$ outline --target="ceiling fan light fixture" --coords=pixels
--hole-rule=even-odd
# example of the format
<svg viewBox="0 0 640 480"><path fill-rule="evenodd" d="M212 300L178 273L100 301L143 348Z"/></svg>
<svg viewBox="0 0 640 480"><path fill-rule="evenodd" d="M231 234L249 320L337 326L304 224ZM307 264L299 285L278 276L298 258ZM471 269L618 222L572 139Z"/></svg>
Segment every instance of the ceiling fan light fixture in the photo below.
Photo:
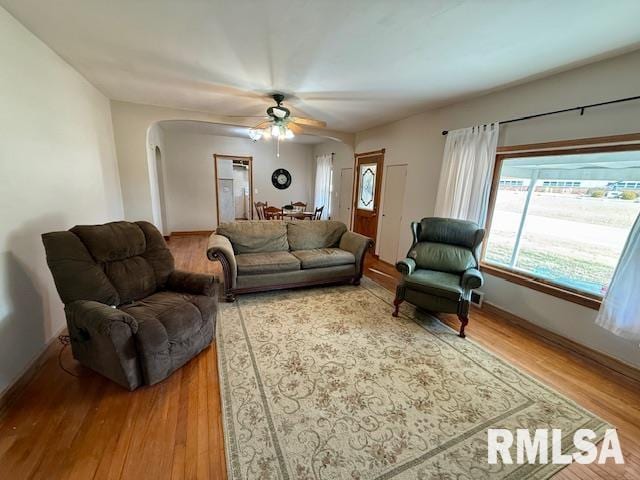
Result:
<svg viewBox="0 0 640 480"><path fill-rule="evenodd" d="M249 129L249 137L254 141L262 139L268 140L273 139L277 142L277 156L279 156L279 142L282 140L291 140L298 134L304 134L303 126L307 125L317 128L324 128L327 123L312 119L300 117L291 117L289 109L282 105L285 96L281 94L273 94L272 97L277 104L268 108L266 117L254 127Z"/></svg>
<svg viewBox="0 0 640 480"><path fill-rule="evenodd" d="M263 130L252 128L250 128L248 134L251 140L255 141L260 140L263 136Z"/></svg>
<svg viewBox="0 0 640 480"><path fill-rule="evenodd" d="M284 119L288 114L289 113L288 111L274 106L272 111L274 116L280 119Z"/></svg>

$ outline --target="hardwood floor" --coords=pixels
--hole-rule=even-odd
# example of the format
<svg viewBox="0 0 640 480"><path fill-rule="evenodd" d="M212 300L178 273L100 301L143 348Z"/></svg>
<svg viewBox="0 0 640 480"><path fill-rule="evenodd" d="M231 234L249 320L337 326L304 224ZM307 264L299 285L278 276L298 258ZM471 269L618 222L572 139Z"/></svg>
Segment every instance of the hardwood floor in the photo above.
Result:
<svg viewBox="0 0 640 480"><path fill-rule="evenodd" d="M155 386L142 388L132 393L75 364L67 348L62 356L63 364L80 378L65 373L57 365L57 345L38 372L0 418L0 479L180 479L184 478L221 479L226 477L215 345L211 347L165 381ZM499 317L474 309L467 331L468 337L617 426L626 462L624 466L571 465L557 475L555 479L640 479L640 385L604 367L537 338L527 331ZM204 255L206 236L172 237L169 243L179 268L203 272L219 273L218 266L208 261ZM395 287L398 276L393 267L369 257L366 263L366 275L392 291ZM459 320L452 316L443 316L442 320L457 329Z"/></svg>

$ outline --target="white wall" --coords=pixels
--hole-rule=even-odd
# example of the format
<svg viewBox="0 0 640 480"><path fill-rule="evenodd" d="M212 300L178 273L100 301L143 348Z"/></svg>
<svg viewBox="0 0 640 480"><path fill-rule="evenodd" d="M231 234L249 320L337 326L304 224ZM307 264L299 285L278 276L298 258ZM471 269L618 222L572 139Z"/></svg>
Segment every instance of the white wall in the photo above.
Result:
<svg viewBox="0 0 640 480"><path fill-rule="evenodd" d="M356 134L356 152L386 148L385 164L408 163L407 192L403 216L406 220L400 241L400 251L406 251L412 242L408 222L433 214L445 138L441 135L441 131L518 117L524 115L610 100L640 94L640 51L639 51L504 90ZM594 324L596 311L487 275L485 290L487 301L552 331L636 366L640 366L640 351L637 345L613 335ZM506 125L501 128L500 145L509 145L598 136L640 132L640 101L587 110L583 117L575 112Z"/></svg>
<svg viewBox="0 0 640 480"><path fill-rule="evenodd" d="M322 155L333 153L333 175L332 198L332 209L331 214L332 218L344 222L349 228L350 224L350 219L338 218L339 214L339 201L341 174L342 168L353 168L354 160L354 151L351 145L331 140L328 140L322 143L314 145L313 152L313 185L315 190L315 172L316 170L315 157Z"/></svg>
<svg viewBox="0 0 640 480"><path fill-rule="evenodd" d="M414 219L418 220L433 213L440 166L442 159L442 152L435 154L428 152L435 145L437 150L441 145L440 134L434 125L432 114L421 114L414 117L356 134L355 153L361 153L385 148L384 165L386 171L387 166L407 164L407 177L405 191L397 193L404 196L402 217L407 223L400 233L398 251L398 257L402 258L410 246L412 237L408 224ZM381 192L385 192L385 176L383 176ZM377 253L380 243L380 239L376 238L375 248ZM380 211L384 209L384 195L381 200Z"/></svg>
<svg viewBox="0 0 640 480"><path fill-rule="evenodd" d="M217 225L215 179L213 154L253 157L253 193L254 201L266 201L271 205L280 207L293 201L305 201L311 205L313 201L313 149L311 145L288 142L281 142L279 159L275 153L273 141L261 141L255 142L244 138L212 135L165 129L165 154L167 215L170 231L211 230ZM292 174L292 185L286 190L276 189L271 182L271 175L276 168L286 168Z"/></svg>
<svg viewBox="0 0 640 480"><path fill-rule="evenodd" d="M188 120L203 121L215 123L238 123L238 119L208 113L137 104L112 100L111 105L118 163L119 167L125 215L127 220L147 220L153 222L152 198L147 157L147 135L149 127L158 122L165 120ZM353 144L354 135L330 130L316 130L307 128L308 133L335 138L348 144ZM248 121L247 125L252 126L255 122Z"/></svg>
<svg viewBox="0 0 640 480"><path fill-rule="evenodd" d="M2 63L0 74L0 139L0 241L0 391L6 390L39 354L45 346L65 325L63 309L47 266L40 236L44 232L67 229L76 224L91 224L121 219L123 212L115 152L109 101L73 69L0 7L0 56Z"/></svg>

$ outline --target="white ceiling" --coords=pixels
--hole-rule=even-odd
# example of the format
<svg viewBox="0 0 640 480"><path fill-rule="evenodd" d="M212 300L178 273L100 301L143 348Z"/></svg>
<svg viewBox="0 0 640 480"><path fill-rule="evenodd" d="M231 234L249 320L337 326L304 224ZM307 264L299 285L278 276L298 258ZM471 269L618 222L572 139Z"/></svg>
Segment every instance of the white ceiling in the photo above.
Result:
<svg viewBox="0 0 640 480"><path fill-rule="evenodd" d="M261 95L276 90L294 95L289 102L297 114L325 120L333 130L357 131L492 89L640 47L640 0L272 0L266 1L230 0L0 0L1 4L112 99L235 115L261 115L267 103Z"/></svg>
<svg viewBox="0 0 640 480"><path fill-rule="evenodd" d="M159 121L162 130L187 133L196 133L208 135L235 137L249 139L249 128L240 126L205 122L201 121L179 120ZM326 137L304 134L297 135L292 139L285 140L286 143L296 143L313 145L329 141Z"/></svg>

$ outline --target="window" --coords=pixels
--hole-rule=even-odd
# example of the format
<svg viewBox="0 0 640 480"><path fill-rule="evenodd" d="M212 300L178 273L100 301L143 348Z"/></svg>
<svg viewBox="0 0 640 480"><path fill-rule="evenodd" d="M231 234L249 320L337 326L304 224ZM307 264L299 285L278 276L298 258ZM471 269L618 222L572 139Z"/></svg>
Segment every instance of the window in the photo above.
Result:
<svg viewBox="0 0 640 480"><path fill-rule="evenodd" d="M482 262L492 271L491 267L567 291L597 299L603 296L607 289L630 230L640 210L640 145L614 146L504 154L497 156L496 171L497 181L492 193L489 231Z"/></svg>

